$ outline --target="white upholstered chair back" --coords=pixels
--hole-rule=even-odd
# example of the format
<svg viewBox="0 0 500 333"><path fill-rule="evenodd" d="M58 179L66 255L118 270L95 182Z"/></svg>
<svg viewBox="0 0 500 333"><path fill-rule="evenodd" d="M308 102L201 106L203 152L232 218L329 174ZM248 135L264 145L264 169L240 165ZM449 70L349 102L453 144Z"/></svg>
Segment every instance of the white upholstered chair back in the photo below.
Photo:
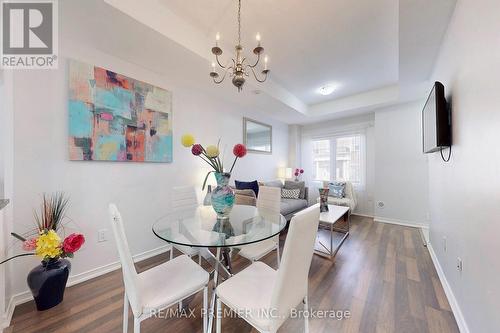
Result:
<svg viewBox="0 0 500 333"><path fill-rule="evenodd" d="M311 207L299 213L292 218L284 247L280 266L271 301L271 309L276 309L278 313L284 319L275 319L273 324L275 329L279 327L285 318L287 318L291 310L303 301L307 297L308 281L308 275L313 254L315 241L319 222L319 207Z"/></svg>
<svg viewBox="0 0 500 333"><path fill-rule="evenodd" d="M133 312L136 317L142 313L142 304L138 290L138 274L135 268L132 256L130 252L121 216L115 204L111 203L109 206L109 216L117 246L121 264L125 289L129 301Z"/></svg>
<svg viewBox="0 0 500 333"><path fill-rule="evenodd" d="M257 200L257 208L274 212L280 212L281 196L281 189L277 187L261 186L259 188L259 192Z"/></svg>
<svg viewBox="0 0 500 333"><path fill-rule="evenodd" d="M196 193L195 188L191 186L184 186L180 187L174 187L172 193L172 199L171 203L173 212L177 212L187 210L194 208L198 206L198 201Z"/></svg>

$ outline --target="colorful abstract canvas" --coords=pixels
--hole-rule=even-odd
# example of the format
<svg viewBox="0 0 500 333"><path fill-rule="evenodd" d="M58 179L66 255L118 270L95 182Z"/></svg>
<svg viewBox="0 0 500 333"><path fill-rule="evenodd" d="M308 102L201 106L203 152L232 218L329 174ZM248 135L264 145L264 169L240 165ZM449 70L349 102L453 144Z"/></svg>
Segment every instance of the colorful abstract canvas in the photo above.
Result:
<svg viewBox="0 0 500 333"><path fill-rule="evenodd" d="M141 162L172 162L172 96L170 92L161 88L124 76L102 68L76 61L71 61L69 71L69 146L70 160L120 161Z"/></svg>

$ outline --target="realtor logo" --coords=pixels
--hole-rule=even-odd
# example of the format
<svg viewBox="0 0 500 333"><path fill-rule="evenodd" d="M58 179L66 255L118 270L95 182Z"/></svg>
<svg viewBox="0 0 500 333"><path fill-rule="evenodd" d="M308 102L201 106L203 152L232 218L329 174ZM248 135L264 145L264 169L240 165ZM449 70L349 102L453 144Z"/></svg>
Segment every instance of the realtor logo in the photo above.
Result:
<svg viewBox="0 0 500 333"><path fill-rule="evenodd" d="M10 1L4 0L1 7L2 27L1 35L2 39L1 68L28 69L46 69L57 68L57 2L48 0L40 1Z"/></svg>

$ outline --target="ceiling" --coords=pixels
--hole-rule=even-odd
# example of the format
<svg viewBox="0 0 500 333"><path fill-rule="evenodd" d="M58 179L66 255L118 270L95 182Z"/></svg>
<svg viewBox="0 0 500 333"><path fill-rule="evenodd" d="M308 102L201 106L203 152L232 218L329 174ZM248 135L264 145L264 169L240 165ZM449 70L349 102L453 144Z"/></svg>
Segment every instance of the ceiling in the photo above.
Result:
<svg viewBox="0 0 500 333"><path fill-rule="evenodd" d="M342 0L312 1L296 0L242 0L242 35L243 43L250 55L256 43L255 36L258 31L262 37L262 44L270 58L270 66L273 79L307 104L313 104L337 97L350 95L397 83L398 79L398 0L374 0L362 1ZM162 4L187 21L206 33L208 37L213 39L217 31L221 33L222 41L230 47L235 45L237 36L237 0L200 0L196 1L174 0L161 0ZM333 95L323 96L315 91L325 83L331 83L338 87ZM227 48L227 57L233 53L231 48Z"/></svg>
<svg viewBox="0 0 500 333"><path fill-rule="evenodd" d="M429 85L426 81L429 77L444 34L457 0L310 0L242 0L242 43L251 59L257 31L262 37L262 44L270 58L271 78L263 84L255 83L253 79L247 80L244 99L257 106L264 112L286 123L308 123L370 112L380 107L423 98L427 92ZM216 32L220 32L223 57L230 58L237 36L237 0L141 0L105 0L105 2L182 47L190 51L208 66L213 57L210 52ZM323 96L316 92L319 87L329 82L337 88L332 95ZM233 94L235 99L240 97L228 79L224 91ZM258 89L262 93L252 97L248 94Z"/></svg>

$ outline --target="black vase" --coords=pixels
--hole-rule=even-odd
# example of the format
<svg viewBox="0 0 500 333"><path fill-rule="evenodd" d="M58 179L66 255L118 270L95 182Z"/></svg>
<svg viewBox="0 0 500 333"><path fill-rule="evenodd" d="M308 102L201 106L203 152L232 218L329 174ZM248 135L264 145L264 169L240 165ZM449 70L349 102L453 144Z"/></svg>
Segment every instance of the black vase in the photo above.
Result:
<svg viewBox="0 0 500 333"><path fill-rule="evenodd" d="M27 278L28 285L33 295L36 305L38 311L48 310L62 302L66 285L71 268L71 263L66 259L52 259L46 262L44 260L41 265L39 265L30 271Z"/></svg>

